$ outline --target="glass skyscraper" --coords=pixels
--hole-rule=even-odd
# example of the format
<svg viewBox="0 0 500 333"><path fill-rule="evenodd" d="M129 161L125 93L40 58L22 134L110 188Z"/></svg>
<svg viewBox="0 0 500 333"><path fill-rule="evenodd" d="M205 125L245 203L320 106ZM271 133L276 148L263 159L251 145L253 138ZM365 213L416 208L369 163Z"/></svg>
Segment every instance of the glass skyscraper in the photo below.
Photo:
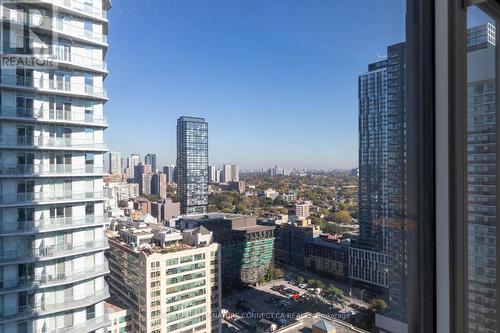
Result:
<svg viewBox="0 0 500 333"><path fill-rule="evenodd" d="M496 182L497 162L495 138L497 137L495 79L495 28L492 24L488 23L483 25L468 28L467 85L467 113L468 129L467 133L468 210L467 218L468 222L468 309L468 332L497 332L498 327L496 309L497 258L496 253L497 198Z"/></svg>
<svg viewBox="0 0 500 333"><path fill-rule="evenodd" d="M354 241L350 251L350 277L360 285L366 288L373 297L385 298L390 308L384 315L402 331L406 330L406 192L406 143L405 42L387 47L387 59L368 65L368 71L359 77L359 214L360 236Z"/></svg>
<svg viewBox="0 0 500 333"><path fill-rule="evenodd" d="M188 117L182 116L177 121L177 177L178 193L181 206L181 214L202 214L207 212L208 206L208 123L202 118Z"/></svg>

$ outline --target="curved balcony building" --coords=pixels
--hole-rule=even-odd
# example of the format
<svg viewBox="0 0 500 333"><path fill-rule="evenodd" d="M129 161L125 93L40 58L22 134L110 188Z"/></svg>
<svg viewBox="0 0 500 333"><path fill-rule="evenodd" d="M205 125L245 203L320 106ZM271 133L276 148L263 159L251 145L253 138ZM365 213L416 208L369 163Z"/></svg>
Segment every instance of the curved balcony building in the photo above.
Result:
<svg viewBox="0 0 500 333"><path fill-rule="evenodd" d="M0 2L0 19L2 23L0 38L1 54L18 59L36 59L33 63L22 62L3 64L0 70L0 333L34 332L89 332L104 333L109 324L103 300L110 296L103 276L110 272L103 252L109 247L103 228L106 223L103 187L105 145L102 132L108 127L103 107L108 98L103 84L108 72L106 62L109 0L21 0Z"/></svg>

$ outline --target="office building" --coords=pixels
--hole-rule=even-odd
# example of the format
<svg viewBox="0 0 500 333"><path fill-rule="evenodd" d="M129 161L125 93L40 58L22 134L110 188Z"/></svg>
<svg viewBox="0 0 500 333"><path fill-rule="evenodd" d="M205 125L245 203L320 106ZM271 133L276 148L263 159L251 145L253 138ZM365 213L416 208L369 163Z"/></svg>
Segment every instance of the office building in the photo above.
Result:
<svg viewBox="0 0 500 333"><path fill-rule="evenodd" d="M177 121L177 176L178 190L177 190L181 205L181 214L187 214L206 213L208 208L208 124L203 118L185 117L180 117Z"/></svg>
<svg viewBox="0 0 500 333"><path fill-rule="evenodd" d="M156 154L149 154L145 155L145 161L144 159L145 164L150 165L153 173L156 173L157 171L157 165L156 158Z"/></svg>
<svg viewBox="0 0 500 333"><path fill-rule="evenodd" d="M227 189L230 191L235 191L240 193L241 194L245 193L246 188L246 184L245 181L239 180L241 181L232 181L227 184Z"/></svg>
<svg viewBox="0 0 500 333"><path fill-rule="evenodd" d="M181 230L197 228L201 226L213 232L214 241L221 245L222 276L224 290L228 290L245 285L257 284L259 278L264 277L269 270L274 267L274 226L257 225L256 217L233 214L209 213L208 214L181 216L179 220L179 226Z"/></svg>
<svg viewBox="0 0 500 333"><path fill-rule="evenodd" d="M116 221L110 227L115 231L109 231L110 250L106 253L110 264L110 274L108 279L111 293L123 302L130 309L133 332L184 332L188 331L205 332L221 332L221 325L219 315L221 308L220 245L212 242L213 234L202 227L181 232L155 223Z"/></svg>
<svg viewBox="0 0 500 333"><path fill-rule="evenodd" d="M105 332L108 322L104 304L109 295L104 276L109 272L103 251L109 247L103 229L108 220L104 214L103 176L108 172L103 159L107 151L103 136L106 123L103 110L107 97L103 84L108 72L104 59L108 45L107 41L109 0L96 0L86 6L72 7L57 1L1 1L0 6L2 21L2 54L27 55L38 59L51 57L53 64L43 62L33 67L10 67L2 65L0 76L1 120L0 165L0 276L2 281L0 291L0 332ZM46 25L34 32L31 23L43 21ZM75 25L83 28L72 29Z"/></svg>

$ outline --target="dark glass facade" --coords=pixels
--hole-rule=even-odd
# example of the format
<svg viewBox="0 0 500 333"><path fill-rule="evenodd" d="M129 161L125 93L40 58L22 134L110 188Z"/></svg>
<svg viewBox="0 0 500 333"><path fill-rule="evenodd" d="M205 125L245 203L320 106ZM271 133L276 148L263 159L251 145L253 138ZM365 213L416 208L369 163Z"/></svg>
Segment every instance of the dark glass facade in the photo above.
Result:
<svg viewBox="0 0 500 333"><path fill-rule="evenodd" d="M203 118L187 117L180 117L177 121L177 170L178 192L181 208L181 214L202 214L207 212L208 206L208 124Z"/></svg>

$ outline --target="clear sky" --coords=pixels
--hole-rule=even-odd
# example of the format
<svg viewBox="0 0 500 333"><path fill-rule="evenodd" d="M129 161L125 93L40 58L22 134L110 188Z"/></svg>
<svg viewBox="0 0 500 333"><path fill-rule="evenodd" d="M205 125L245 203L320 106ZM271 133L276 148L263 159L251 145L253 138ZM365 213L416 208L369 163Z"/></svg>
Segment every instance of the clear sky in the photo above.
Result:
<svg viewBox="0 0 500 333"><path fill-rule="evenodd" d="M175 162L176 119L181 115L202 116L209 122L209 164L239 163L242 168L256 168L272 166L314 168L350 168L356 166L358 157L357 76L367 70L367 64L378 60L378 56L385 55L387 46L404 40L404 0L133 0L115 0L109 14L110 24L108 62L110 73L105 83L111 100L105 105L110 127L105 133L110 150L123 152L124 156L131 153L157 153L160 165Z"/></svg>

